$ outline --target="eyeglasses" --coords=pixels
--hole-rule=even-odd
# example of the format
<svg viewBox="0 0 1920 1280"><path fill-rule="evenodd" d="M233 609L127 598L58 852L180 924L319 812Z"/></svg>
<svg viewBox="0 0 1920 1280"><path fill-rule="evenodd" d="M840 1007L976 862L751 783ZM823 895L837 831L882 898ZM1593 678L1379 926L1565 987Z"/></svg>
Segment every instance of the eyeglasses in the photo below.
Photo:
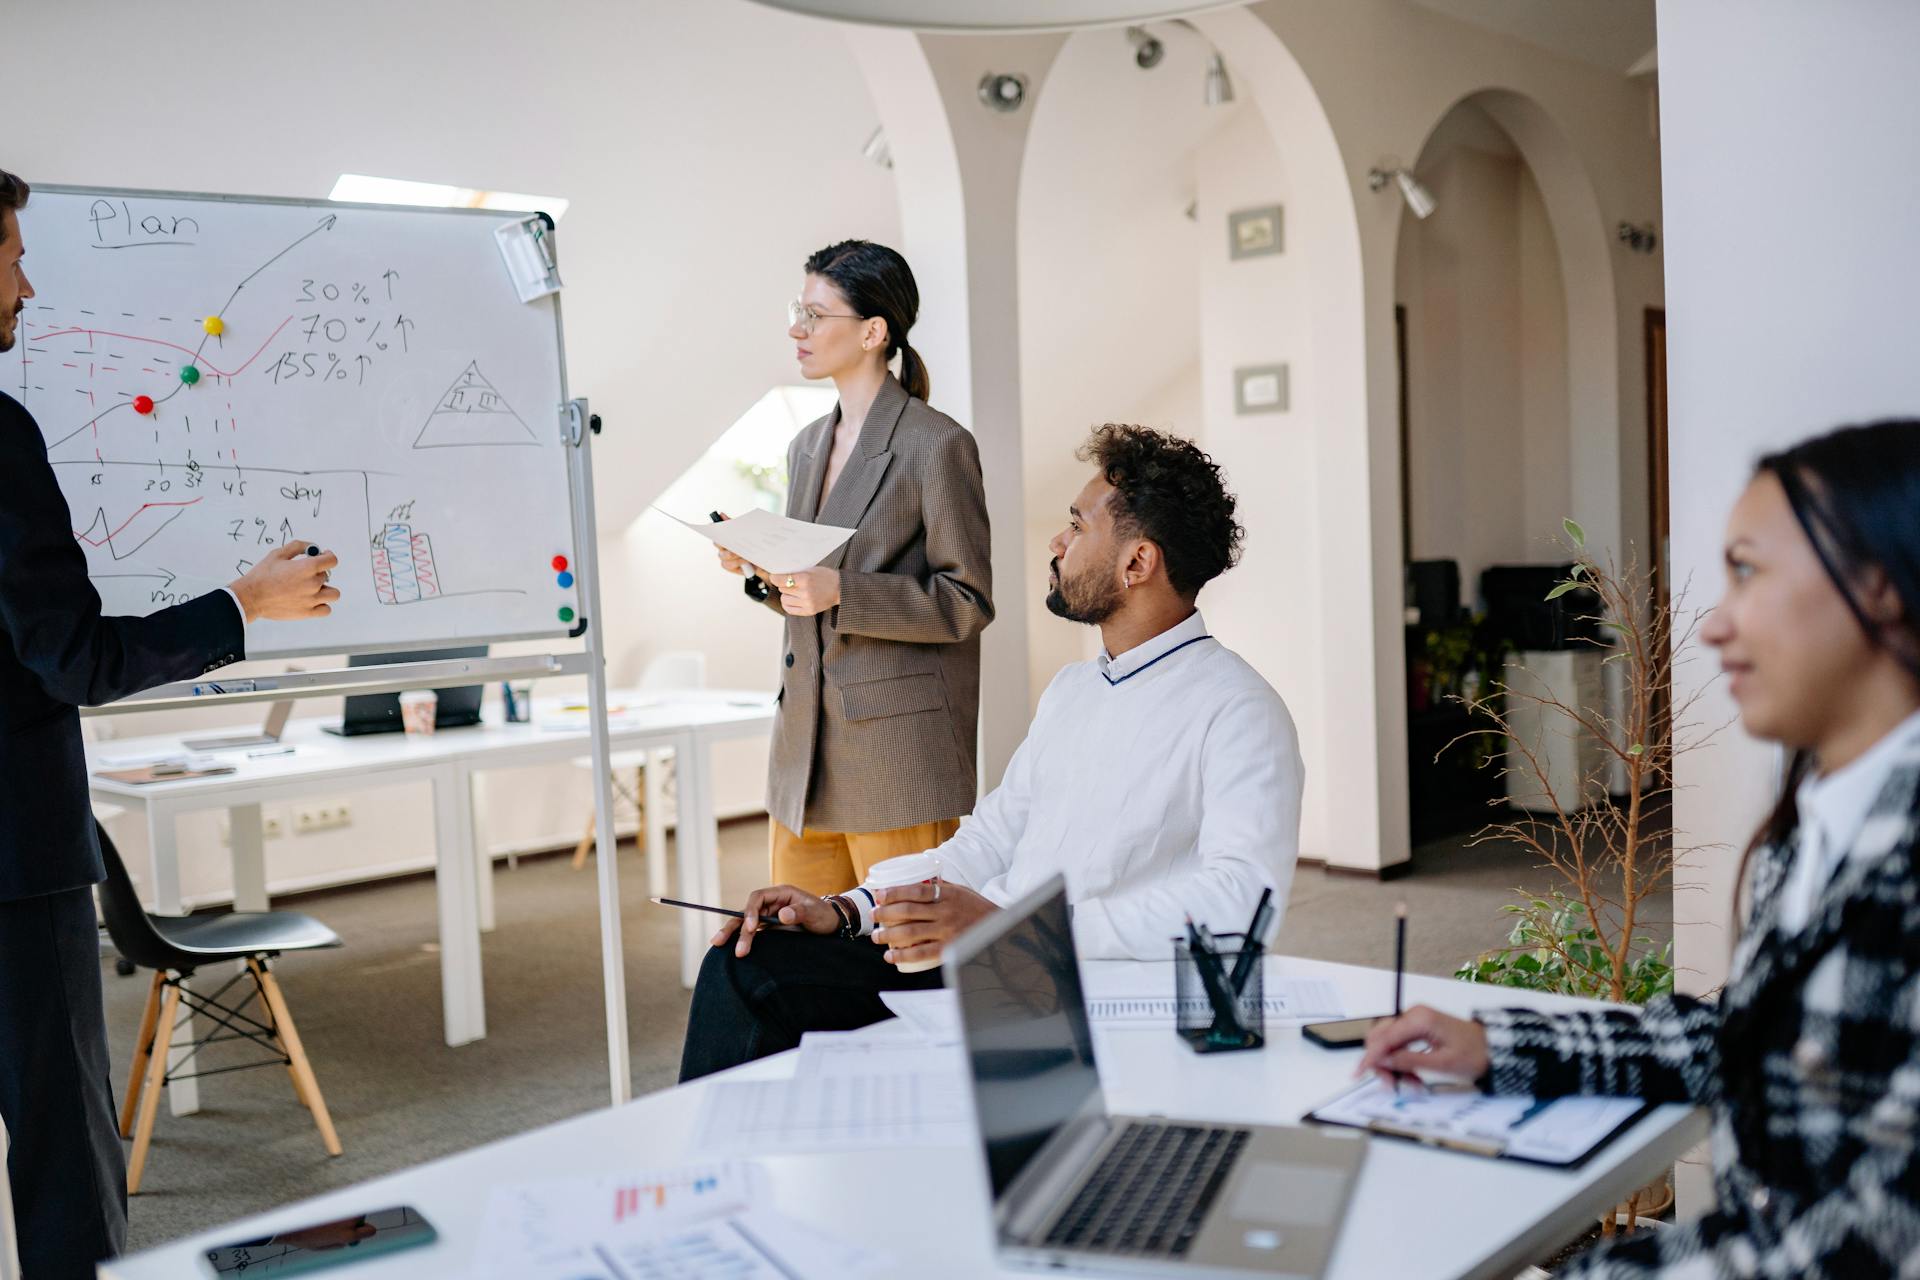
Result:
<svg viewBox="0 0 1920 1280"><path fill-rule="evenodd" d="M866 319L866 317L849 313L821 313L813 311L802 300L796 299L788 304L789 327L798 327L804 336L812 336L817 322L822 319L837 318Z"/></svg>

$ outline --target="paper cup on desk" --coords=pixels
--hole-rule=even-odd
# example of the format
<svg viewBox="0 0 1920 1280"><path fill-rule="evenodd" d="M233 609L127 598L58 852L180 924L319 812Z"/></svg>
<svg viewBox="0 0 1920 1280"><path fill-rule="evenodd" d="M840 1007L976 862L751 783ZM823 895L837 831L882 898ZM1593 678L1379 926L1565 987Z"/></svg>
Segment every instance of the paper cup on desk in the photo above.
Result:
<svg viewBox="0 0 1920 1280"><path fill-rule="evenodd" d="M888 858L874 864L869 870L863 884L877 898L882 889L925 883L938 885L941 877L941 859L931 851ZM938 967L940 960L936 958L895 964L900 973L915 973Z"/></svg>
<svg viewBox="0 0 1920 1280"><path fill-rule="evenodd" d="M431 690L409 690L398 695L404 731L410 735L429 735L434 732L437 708L437 694Z"/></svg>

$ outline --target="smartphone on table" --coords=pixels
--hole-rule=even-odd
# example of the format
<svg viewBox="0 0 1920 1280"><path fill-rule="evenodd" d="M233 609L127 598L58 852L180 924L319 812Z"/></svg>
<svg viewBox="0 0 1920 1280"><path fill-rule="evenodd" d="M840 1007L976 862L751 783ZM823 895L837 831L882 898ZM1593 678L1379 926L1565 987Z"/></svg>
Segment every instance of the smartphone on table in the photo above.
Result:
<svg viewBox="0 0 1920 1280"><path fill-rule="evenodd" d="M1337 1049L1360 1047L1374 1025L1390 1015L1382 1015L1305 1024L1302 1028L1302 1033L1305 1038L1326 1048Z"/></svg>
<svg viewBox="0 0 1920 1280"><path fill-rule="evenodd" d="M431 1243L437 1239L437 1232L414 1207L399 1206L278 1232L262 1238L236 1242L208 1249L204 1254L214 1276L229 1280L302 1275Z"/></svg>

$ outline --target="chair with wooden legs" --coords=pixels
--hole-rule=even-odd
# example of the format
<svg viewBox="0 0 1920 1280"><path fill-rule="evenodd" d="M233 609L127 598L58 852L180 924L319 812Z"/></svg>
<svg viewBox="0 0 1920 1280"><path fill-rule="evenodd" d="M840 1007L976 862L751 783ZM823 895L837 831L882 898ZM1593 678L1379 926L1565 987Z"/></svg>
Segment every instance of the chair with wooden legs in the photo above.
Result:
<svg viewBox="0 0 1920 1280"><path fill-rule="evenodd" d="M102 828L98 834L108 876L100 889L100 908L111 939L124 958L154 972L135 1047L130 1078L120 1117L121 1135L134 1138L128 1164L128 1194L139 1191L162 1089L170 1081L260 1066L285 1066L297 1098L310 1111L329 1155L340 1156L342 1148L285 999L267 962L283 953L341 946L339 937L322 923L296 911L243 912L201 917L161 917L145 912L116 848ZM259 1061L192 1071L198 1051L211 1043L247 1040L271 1054ZM199 969L237 962L243 966L208 996L185 985ZM196 1013L213 1021L214 1030L187 1045L175 1045L174 1033L182 1022L183 1005L188 1017ZM177 1061L167 1061L175 1047L187 1050ZM244 983L241 992L229 1002L228 991Z"/></svg>

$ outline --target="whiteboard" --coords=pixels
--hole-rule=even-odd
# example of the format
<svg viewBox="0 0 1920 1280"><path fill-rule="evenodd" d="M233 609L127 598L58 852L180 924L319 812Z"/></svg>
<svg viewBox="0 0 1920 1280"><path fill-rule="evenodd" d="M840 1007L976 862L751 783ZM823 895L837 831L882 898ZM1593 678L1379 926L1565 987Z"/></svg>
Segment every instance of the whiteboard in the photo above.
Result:
<svg viewBox="0 0 1920 1280"><path fill-rule="evenodd" d="M328 619L249 626L248 657L373 651L568 634L579 624L569 454L559 427L565 388L557 295L521 303L494 241L501 213L143 192L37 188L20 216L28 273L38 296L27 302L16 352L0 364L0 383L35 415L108 614L145 614L227 584L274 545L312 542L338 552L341 599Z"/></svg>

